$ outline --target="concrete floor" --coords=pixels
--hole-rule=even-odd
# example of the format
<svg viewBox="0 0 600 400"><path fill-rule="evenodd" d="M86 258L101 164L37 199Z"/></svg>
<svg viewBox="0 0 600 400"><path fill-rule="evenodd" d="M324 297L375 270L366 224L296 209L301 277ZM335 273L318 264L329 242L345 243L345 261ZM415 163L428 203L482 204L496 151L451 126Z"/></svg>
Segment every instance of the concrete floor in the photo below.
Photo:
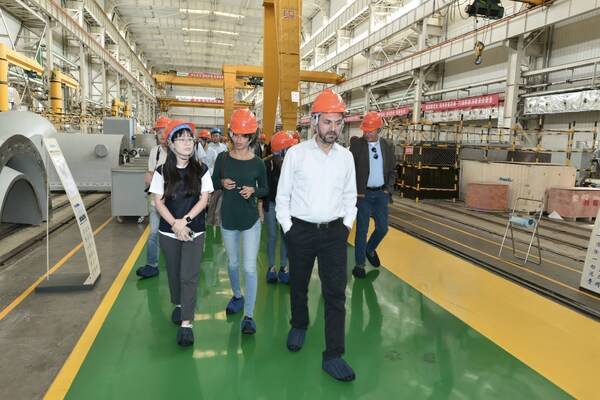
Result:
<svg viewBox="0 0 600 400"><path fill-rule="evenodd" d="M0 366L0 399L32 399L41 398L60 369L143 231L146 225L138 225L134 222L119 224L113 219L105 228L96 235L96 244L102 272L94 290L89 291L66 293L32 293L0 321L0 352L2 359ZM0 272L0 312L46 272L46 250L44 242L26 256ZM81 242L78 227L72 224L50 235L50 263L51 267ZM91 211L89 215L94 230L111 217L110 198ZM84 251L81 249L60 268L60 272L86 271L87 267Z"/></svg>

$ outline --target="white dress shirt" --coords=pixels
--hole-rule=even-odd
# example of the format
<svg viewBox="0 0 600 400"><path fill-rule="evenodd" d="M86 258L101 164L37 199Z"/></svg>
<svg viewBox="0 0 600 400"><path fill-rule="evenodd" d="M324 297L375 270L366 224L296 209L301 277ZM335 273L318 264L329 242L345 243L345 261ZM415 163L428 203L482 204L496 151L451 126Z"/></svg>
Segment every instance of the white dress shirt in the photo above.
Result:
<svg viewBox="0 0 600 400"><path fill-rule="evenodd" d="M354 160L350 151L335 143L329 153L325 153L317 144L316 139L312 139L291 147L285 155L277 190L276 205L276 217L285 233L292 227L292 217L313 223L322 223L332 221L339 218L343 218L343 223L350 229L353 224L357 212L356 205L357 195Z"/></svg>

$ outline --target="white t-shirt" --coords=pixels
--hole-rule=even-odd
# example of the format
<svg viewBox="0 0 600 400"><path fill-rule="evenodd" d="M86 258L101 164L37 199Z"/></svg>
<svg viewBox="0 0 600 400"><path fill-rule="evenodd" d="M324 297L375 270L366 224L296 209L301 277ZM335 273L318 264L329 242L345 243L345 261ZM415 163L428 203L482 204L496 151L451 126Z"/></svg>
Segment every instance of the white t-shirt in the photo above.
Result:
<svg viewBox="0 0 600 400"><path fill-rule="evenodd" d="M195 156L198 161L206 164L206 157L207 155L203 147L200 143L196 143L194 147L195 150L194 151Z"/></svg>
<svg viewBox="0 0 600 400"><path fill-rule="evenodd" d="M153 194L163 195L165 188L164 180L163 176L159 173L155 171L152 180L150 187L149 192ZM204 174L201 179L201 193L212 193L214 189L211 176L210 171L207 170ZM159 230L159 233L169 237L176 238L175 234L168 232L164 232ZM195 232L192 238L196 238L204 232Z"/></svg>
<svg viewBox="0 0 600 400"><path fill-rule="evenodd" d="M149 155L148 166L148 171L154 172L158 166L164 164L166 161L168 150L164 148L159 145L155 145L151 150ZM157 158L157 152L159 152L158 157L158 161Z"/></svg>

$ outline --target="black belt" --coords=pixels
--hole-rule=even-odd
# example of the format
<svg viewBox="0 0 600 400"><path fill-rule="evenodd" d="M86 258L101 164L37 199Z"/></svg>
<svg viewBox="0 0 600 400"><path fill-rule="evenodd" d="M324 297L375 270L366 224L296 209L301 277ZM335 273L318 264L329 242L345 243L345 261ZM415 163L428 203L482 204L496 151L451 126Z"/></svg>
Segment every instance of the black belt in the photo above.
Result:
<svg viewBox="0 0 600 400"><path fill-rule="evenodd" d="M386 186L384 185L377 187L367 187L366 189L370 191L378 191L385 190Z"/></svg>
<svg viewBox="0 0 600 400"><path fill-rule="evenodd" d="M344 219L340 218L327 222L319 223L315 223L309 222L299 219L295 217L292 217L292 222L312 227L318 230L323 229L331 228L332 227L336 224L342 223Z"/></svg>

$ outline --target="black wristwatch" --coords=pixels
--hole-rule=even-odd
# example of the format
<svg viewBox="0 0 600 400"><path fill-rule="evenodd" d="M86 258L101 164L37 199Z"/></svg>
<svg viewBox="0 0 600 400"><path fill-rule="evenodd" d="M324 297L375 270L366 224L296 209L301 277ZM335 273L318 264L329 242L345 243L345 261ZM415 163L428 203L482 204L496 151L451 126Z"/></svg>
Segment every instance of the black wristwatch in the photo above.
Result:
<svg viewBox="0 0 600 400"><path fill-rule="evenodd" d="M192 222L192 218L188 215L187 216L186 214L185 219L188 224Z"/></svg>

